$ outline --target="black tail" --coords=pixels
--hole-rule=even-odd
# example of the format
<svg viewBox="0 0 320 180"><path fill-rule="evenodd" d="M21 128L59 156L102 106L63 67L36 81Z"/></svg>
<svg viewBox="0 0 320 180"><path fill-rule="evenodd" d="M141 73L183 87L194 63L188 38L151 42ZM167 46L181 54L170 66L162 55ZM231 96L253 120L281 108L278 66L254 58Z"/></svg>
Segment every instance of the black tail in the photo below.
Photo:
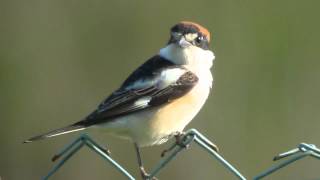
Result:
<svg viewBox="0 0 320 180"><path fill-rule="evenodd" d="M37 136L32 137L29 139L23 142L25 143L29 143L34 141L41 140L43 139L52 137L64 134L73 132L82 130L86 128L85 126L79 125L72 125L65 127L54 130L47 133L42 134Z"/></svg>

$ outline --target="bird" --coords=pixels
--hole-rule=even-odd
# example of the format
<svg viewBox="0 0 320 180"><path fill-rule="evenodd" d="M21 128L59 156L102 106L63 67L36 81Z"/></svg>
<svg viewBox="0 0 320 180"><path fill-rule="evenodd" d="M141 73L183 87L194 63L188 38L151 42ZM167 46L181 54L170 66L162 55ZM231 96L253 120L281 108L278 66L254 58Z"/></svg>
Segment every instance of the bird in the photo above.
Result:
<svg viewBox="0 0 320 180"><path fill-rule="evenodd" d="M181 21L171 27L169 40L165 46L155 55L150 58L129 75L122 85L97 106L95 110L83 119L70 125L47 132L30 138L23 143L27 143L90 128L103 128L105 132L133 142L136 152L140 172L143 179L148 179L148 174L143 165L141 157L140 148L150 146L159 145L165 142L174 136L178 137L183 134L183 130L198 113L205 103L213 86L213 77L211 70L215 57L213 52L209 48L210 38L210 32L204 27L197 23L189 21Z"/></svg>

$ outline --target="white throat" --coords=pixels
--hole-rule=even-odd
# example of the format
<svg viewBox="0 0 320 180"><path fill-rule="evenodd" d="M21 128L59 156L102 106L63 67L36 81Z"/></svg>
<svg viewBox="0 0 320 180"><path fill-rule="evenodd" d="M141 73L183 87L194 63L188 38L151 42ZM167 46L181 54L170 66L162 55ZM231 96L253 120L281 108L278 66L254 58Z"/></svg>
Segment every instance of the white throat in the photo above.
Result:
<svg viewBox="0 0 320 180"><path fill-rule="evenodd" d="M185 66L191 70L195 70L195 68L200 68L200 70L209 69L212 67L213 61L215 57L212 51L199 48L195 46L191 46L186 48L182 48L175 44L169 44L169 45L165 47L160 50L159 55L174 63L174 64L181 65Z"/></svg>
<svg viewBox="0 0 320 180"><path fill-rule="evenodd" d="M213 59L214 61L215 57L212 51L199 48L195 46L190 46L186 48L182 48L175 44L169 44L169 45L165 47L160 50L159 55L172 62L175 64L184 66L185 67L197 75L200 81L211 84L213 79L210 70L213 64Z"/></svg>

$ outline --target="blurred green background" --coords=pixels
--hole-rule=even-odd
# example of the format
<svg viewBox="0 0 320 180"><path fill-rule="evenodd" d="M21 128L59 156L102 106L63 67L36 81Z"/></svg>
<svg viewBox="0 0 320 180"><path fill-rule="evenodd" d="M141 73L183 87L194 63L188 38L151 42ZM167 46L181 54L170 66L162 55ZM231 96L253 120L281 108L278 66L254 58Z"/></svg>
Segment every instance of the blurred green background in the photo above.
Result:
<svg viewBox="0 0 320 180"><path fill-rule="evenodd" d="M163 1L101 0L72 0L68 1L56 0L0 0L0 111L1 115L0 134L0 175L3 180L38 179L46 174L54 164L49 159L61 148L79 135L79 133L71 134L29 144L21 144L23 140L33 135L66 125L81 119L95 108L98 103L119 86L123 79L139 65L165 45L169 37L169 27L181 20L188 20L197 22L208 28L212 33L213 38L211 47L216 56L213 71L215 78L214 90L204 108L188 127L197 128L220 147L222 155L250 179L273 164L272 157L278 153L293 148L301 141L320 145L320 109L320 62L319 58L320 26L320 1L236 0ZM182 153L157 176L161 179L234 179L231 174L194 144L189 150ZM52 179L126 179L85 147L61 169ZM107 145L112 152L112 156L137 177L139 177L134 149L131 143L111 137L96 131L89 131L90 135L101 143ZM320 162L308 157L274 174L266 179L304 179L313 180L320 177L319 169ZM151 168L160 158L160 153L167 145L142 149L147 169Z"/></svg>

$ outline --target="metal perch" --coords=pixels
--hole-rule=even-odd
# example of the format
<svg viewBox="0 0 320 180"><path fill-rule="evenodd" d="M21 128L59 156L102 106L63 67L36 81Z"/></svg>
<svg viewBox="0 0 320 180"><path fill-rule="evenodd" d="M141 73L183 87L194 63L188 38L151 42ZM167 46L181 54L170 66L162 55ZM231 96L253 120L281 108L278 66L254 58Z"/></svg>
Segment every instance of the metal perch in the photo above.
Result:
<svg viewBox="0 0 320 180"><path fill-rule="evenodd" d="M217 160L226 168L234 174L237 178L243 180L247 179L235 168L229 163L220 155L215 151L217 150L215 145L198 131L194 129L191 129L187 131L182 140L182 142L185 146L177 145L175 142L169 149L170 153L163 157L157 165L153 169L150 174L150 179L160 172L160 170L166 166L177 154L187 146L191 144L193 141L205 150L209 154L211 155ZM85 145L98 154L104 159L114 166L115 168L129 179L134 180L135 178L126 170L123 167L110 157L108 150L102 147L85 134L83 134L74 141L68 145L52 158L53 162L59 158L63 158L53 168L43 179L46 180L50 178L55 172L64 165L64 163Z"/></svg>
<svg viewBox="0 0 320 180"><path fill-rule="evenodd" d="M275 156L273 160L276 161L287 157L291 157L285 161L282 162L282 163L275 165L266 171L262 173L255 177L254 176L254 180L258 180L263 178L284 167L294 162L307 156L310 156L315 158L320 159L320 150L314 145L312 144L302 143L298 145L298 148L293 149L289 151L282 153L276 156Z"/></svg>
<svg viewBox="0 0 320 180"><path fill-rule="evenodd" d="M172 160L173 160L176 155L187 146L191 144L193 141L205 150L217 160L226 168L234 174L237 178L242 180L246 180L246 178L235 168L229 163L220 155L216 151L216 149L212 148L216 146L215 145L203 135L195 129L191 129L186 132L186 133L183 139L182 140L182 144L183 142L184 146L178 145L175 143L169 148L171 153L164 158L160 160L160 161L151 172L150 174L150 178L154 177L163 168Z"/></svg>
<svg viewBox="0 0 320 180"><path fill-rule="evenodd" d="M63 157L58 164L54 166L52 170L42 179L46 180L50 177L60 168L64 165L64 163L85 145L98 154L105 160L106 160L111 164L119 171L129 179L131 180L135 180L135 178L123 168L123 167L110 157L110 155L109 151L99 145L88 136L86 134L82 134L81 136L74 141L68 145L52 158L52 161L54 161L61 157Z"/></svg>

